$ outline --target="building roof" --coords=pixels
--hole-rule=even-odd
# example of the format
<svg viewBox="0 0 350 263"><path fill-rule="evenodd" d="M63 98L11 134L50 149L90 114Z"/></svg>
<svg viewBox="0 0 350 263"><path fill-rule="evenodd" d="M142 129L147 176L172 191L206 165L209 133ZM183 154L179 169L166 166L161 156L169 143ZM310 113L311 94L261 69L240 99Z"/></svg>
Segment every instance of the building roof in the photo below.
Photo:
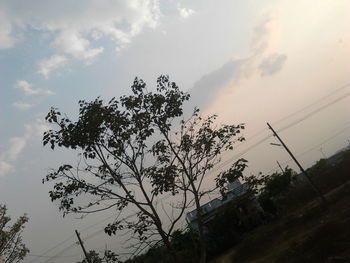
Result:
<svg viewBox="0 0 350 263"><path fill-rule="evenodd" d="M229 190L226 194L226 198L222 199L216 198L202 205L201 207L203 214L203 215L208 214L222 206L227 203L243 195L248 192L249 187L247 183L241 184L237 179L236 181L230 184L228 188ZM190 223L196 220L197 218L197 210L195 209L186 214L186 220Z"/></svg>

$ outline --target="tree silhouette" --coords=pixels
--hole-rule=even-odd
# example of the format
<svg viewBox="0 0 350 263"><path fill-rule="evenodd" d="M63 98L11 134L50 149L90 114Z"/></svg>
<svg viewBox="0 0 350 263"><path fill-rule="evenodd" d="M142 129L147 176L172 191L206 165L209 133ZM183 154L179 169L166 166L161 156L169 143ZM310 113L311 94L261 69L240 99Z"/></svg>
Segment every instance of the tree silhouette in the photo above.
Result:
<svg viewBox="0 0 350 263"><path fill-rule="evenodd" d="M0 205L0 256L4 261L5 263L20 262L26 255L29 251L25 245L22 240L22 232L24 228L24 224L28 221L28 216L24 215L18 218L16 222L12 225L9 225L11 218L6 215L7 209L5 205Z"/></svg>
<svg viewBox="0 0 350 263"><path fill-rule="evenodd" d="M171 241L171 237L176 225L181 219L187 207L193 205L197 210L202 263L206 261L204 229L200 204L201 197L213 189L203 190L203 180L206 174L220 162L220 156L224 151L233 150L233 144L245 139L238 134L244 128L244 124L215 126L216 115L202 118L197 108L188 120L181 120L178 128L174 127L175 119L183 117L183 103L189 99L189 94L182 92L175 83L170 81L167 76L159 76L155 93L147 91L145 82L136 78L131 88L132 95L112 99L106 104L99 98L91 102L79 101L79 116L77 121L72 121L56 109L52 108L45 119L56 126L57 130L50 130L44 133L43 144L49 144L53 150L57 146L75 150L79 153L80 163L75 167L70 164L64 164L49 173L43 181L55 181L55 185L50 193L51 201L59 200L60 208L65 214L70 212L87 214L114 208L119 212L137 210L136 217L129 216L125 219L116 219L104 229L110 235L119 230L129 230L137 240L133 247L139 252L147 247L162 242L176 258ZM233 176L239 177L246 164L241 160L226 171L218 175L218 187L223 188ZM173 202L167 204L163 199L173 197Z"/></svg>

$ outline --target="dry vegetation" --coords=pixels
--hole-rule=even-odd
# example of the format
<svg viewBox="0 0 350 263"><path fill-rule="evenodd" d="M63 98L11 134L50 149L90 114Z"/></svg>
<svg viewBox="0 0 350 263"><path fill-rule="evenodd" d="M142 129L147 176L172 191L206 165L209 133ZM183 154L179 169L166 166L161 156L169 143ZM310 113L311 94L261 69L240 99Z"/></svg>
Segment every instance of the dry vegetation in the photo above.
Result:
<svg viewBox="0 0 350 263"><path fill-rule="evenodd" d="M348 151L342 163L326 171L322 171L321 176L315 177L316 182L326 194L327 202L326 206L320 204L318 200L313 199L306 185L298 188L289 193L280 217L267 224L262 226L247 234L240 243L225 254L210 263L256 263L273 262L294 263L298 262L319 263L324 262L331 263L337 263L350 262L350 184L349 180L350 172L350 155Z"/></svg>

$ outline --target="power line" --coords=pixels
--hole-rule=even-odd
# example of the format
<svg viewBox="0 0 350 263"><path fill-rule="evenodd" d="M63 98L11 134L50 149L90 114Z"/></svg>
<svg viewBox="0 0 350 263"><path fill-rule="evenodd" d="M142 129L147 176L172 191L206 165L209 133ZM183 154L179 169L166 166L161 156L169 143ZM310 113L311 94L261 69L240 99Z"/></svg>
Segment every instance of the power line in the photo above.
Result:
<svg viewBox="0 0 350 263"><path fill-rule="evenodd" d="M307 148L307 150L303 151L303 152L296 155L298 157L300 157L311 151L315 150L317 148L321 145L322 145L327 142L330 141L338 136L348 129L350 128L350 125L347 125L346 127L338 131L330 136L327 136L326 139L316 145L310 146L312 147ZM289 163L293 159L289 159L283 162L282 161L282 165ZM276 169L277 168L276 164L274 167L267 172L266 172L267 174Z"/></svg>
<svg viewBox="0 0 350 263"><path fill-rule="evenodd" d="M315 105L333 95L349 87L350 87L350 83L348 83L333 91L309 104L294 112L274 122L271 123L274 125L275 125L281 122L286 119L291 117L309 108L310 108Z"/></svg>
<svg viewBox="0 0 350 263"><path fill-rule="evenodd" d="M74 237L74 235L72 235L70 236L66 239L62 241L53 247L45 251L44 253L40 254L40 257L44 257L46 255L50 252L57 248L68 241ZM36 261L36 260L35 258L28 263L31 263ZM39 257L38 255L37 257Z"/></svg>
<svg viewBox="0 0 350 263"><path fill-rule="evenodd" d="M59 256L61 254L71 249L78 245L75 243L71 243L70 245L61 250L57 253L42 263L47 263L51 261L51 259L52 259ZM104 230L98 229L100 230L97 230L85 237L80 238L84 241L86 241L90 239L103 232ZM101 220L94 224L87 227L82 230L83 231L92 227L112 217L114 217L114 215L113 215ZM137 215L137 213L132 213L134 214L129 215L122 219L120 220L127 220ZM163 200L168 198L172 195L168 196L164 196L163 198L160 198L160 200Z"/></svg>
<svg viewBox="0 0 350 263"><path fill-rule="evenodd" d="M280 132L293 126L309 118L317 113L330 106L350 96L350 92L346 93L334 100L312 111L304 116L289 124L277 130Z"/></svg>
<svg viewBox="0 0 350 263"><path fill-rule="evenodd" d="M270 122L274 125L275 125L300 113L316 105L322 101L343 90L349 87L350 87L350 83L348 83L320 98L305 106L298 110L291 113L284 117L279 119L276 121ZM268 130L267 128L263 128L248 138L247 141L252 139L260 135L265 131L269 131ZM335 102L331 102L331 105L338 102L338 99L341 100L349 96L349 93L346 93L344 97L339 97ZM235 146L238 147L245 144L242 144ZM288 127L283 127L282 130L286 129ZM277 130L280 132L281 130L282 129ZM330 105L325 106L327 107L330 106ZM323 110L321 109L316 109L319 110Z"/></svg>
<svg viewBox="0 0 350 263"><path fill-rule="evenodd" d="M280 132L290 128L309 118L325 109L342 100L350 96L350 91L342 96L318 108L307 114L287 125L281 128L277 129L277 132ZM225 161L214 169L213 168L212 172L224 167L228 164L233 162L233 160L236 160L244 155L267 140L268 139L272 137L272 134L267 136L248 147L244 150ZM255 134L256 137L259 134ZM284 118L285 119L289 117ZM290 116L292 115L287 115Z"/></svg>
<svg viewBox="0 0 350 263"><path fill-rule="evenodd" d="M70 240L75 237L75 234L73 234L67 238L59 243L53 247L47 250L40 254L41 257L43 257L49 253L57 248ZM85 231L107 220L115 216L116 215L112 215L97 222L93 224L88 226L81 230L84 231ZM31 263L35 262L35 260L36 260L35 258L28 263Z"/></svg>
<svg viewBox="0 0 350 263"><path fill-rule="evenodd" d="M75 243L71 243L70 245L59 251L59 252L52 256L47 256L48 258L47 260L42 263L46 263L50 262L50 260L54 258L59 257L59 255L73 248L78 245ZM74 237L76 236L73 234L68 238L64 240L58 244L41 254L40 257L45 257L45 255L53 250L58 247L67 242ZM85 231L113 217L115 217L115 215L111 215L101 220L82 229L81 231ZM88 240L96 236L104 231L105 230L98 229L100 230L95 231L87 236L82 238L83 242L84 241ZM122 219L123 220L127 220L132 217L138 214L134 213ZM172 196L171 195L167 195L162 198L159 199L159 201L167 199ZM35 260L35 259L29 262L30 263L35 261ZM39 257L39 256L40 255L36 256Z"/></svg>
<svg viewBox="0 0 350 263"><path fill-rule="evenodd" d="M34 257L39 258L37 257L48 258L71 258L75 257L80 256L80 254L65 256L46 256L42 255L30 254L25 255L27 256Z"/></svg>
<svg viewBox="0 0 350 263"><path fill-rule="evenodd" d="M52 257L51 257L42 263L46 263L50 262L50 260L71 249L77 246L76 242L72 243L68 246L64 248L58 252ZM85 231L113 217L115 217L115 215L112 215L99 221L82 229L82 231ZM101 232L104 230L98 230L88 236L88 238L82 238L83 241L85 241L90 238L90 235L96 235L97 232ZM72 236L75 237L74 233ZM62 244L63 242L59 243ZM69 241L71 239L70 237ZM57 247L56 245L55 247ZM67 243L67 240L66 241Z"/></svg>
<svg viewBox="0 0 350 263"><path fill-rule="evenodd" d="M66 247L54 255L49 258L45 261L43 262L45 263L50 262L52 259L60 257L61 254L72 249L73 248L77 246L77 244L76 243L72 243L70 246Z"/></svg>

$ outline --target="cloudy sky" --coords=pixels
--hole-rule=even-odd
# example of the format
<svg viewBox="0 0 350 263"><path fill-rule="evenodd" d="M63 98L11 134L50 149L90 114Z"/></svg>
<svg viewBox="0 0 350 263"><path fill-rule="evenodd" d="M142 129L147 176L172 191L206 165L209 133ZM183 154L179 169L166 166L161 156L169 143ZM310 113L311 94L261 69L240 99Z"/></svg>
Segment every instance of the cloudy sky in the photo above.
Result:
<svg viewBox="0 0 350 263"><path fill-rule="evenodd" d="M85 244L91 249L103 249L106 242L115 242L99 232L108 218L101 216L93 216L82 221L73 217L63 219L56 206L48 198L49 185L42 185L41 180L48 169L75 156L41 147L41 135L48 127L43 118L52 105L75 117L78 99L109 98L127 93L134 76L144 78L150 90L154 89L157 76L167 73L182 89L192 93L190 108L197 104L206 114L217 113L221 123L247 123L245 135L248 140L232 153L225 156L221 169L232 160L241 156L249 160L249 173L273 171L276 167L276 161L293 166L284 150L269 144L274 141L266 127L267 120L278 130L306 168L324 155L328 156L347 145L350 138L350 21L348 17L350 10L350 0L268 0L264 1L242 0L179 0L79 0L75 1L19 0L0 0L0 201L8 205L9 211L14 217L26 212L31 216L24 237L32 253L24 262L65 262L79 259L82 252L75 246L74 229L84 230L83 236L89 236Z"/></svg>

